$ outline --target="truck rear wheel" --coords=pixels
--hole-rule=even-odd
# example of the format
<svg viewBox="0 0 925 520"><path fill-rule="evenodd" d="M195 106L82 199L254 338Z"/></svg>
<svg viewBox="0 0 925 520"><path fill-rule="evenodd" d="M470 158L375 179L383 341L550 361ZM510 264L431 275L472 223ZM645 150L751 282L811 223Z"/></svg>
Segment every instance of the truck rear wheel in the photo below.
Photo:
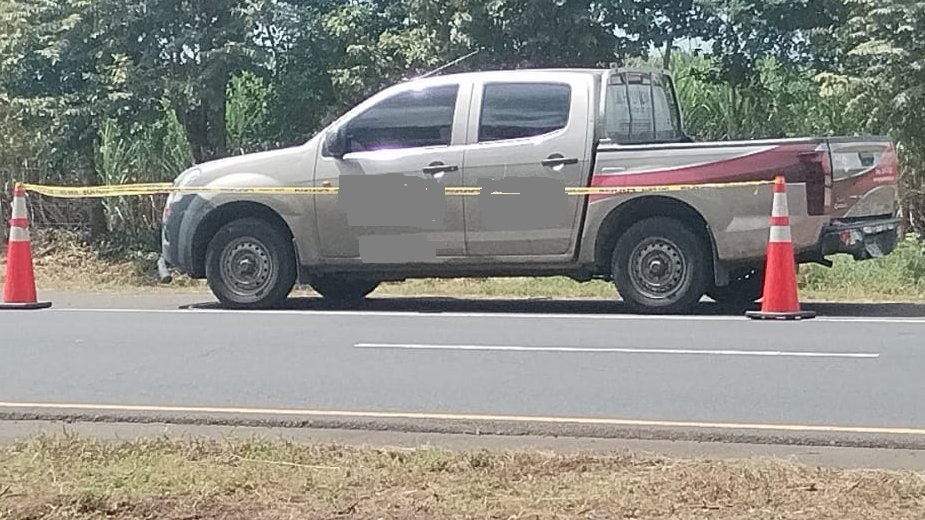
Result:
<svg viewBox="0 0 925 520"><path fill-rule="evenodd" d="M730 279L730 283L723 287L714 287L707 291L707 295L716 302L721 304L741 306L749 305L762 298L763 289L763 269L759 268L749 268L735 274L735 277Z"/></svg>
<svg viewBox="0 0 925 520"><path fill-rule="evenodd" d="M220 228L209 244L206 255L206 276L211 290L224 306L239 309L262 309L275 307L285 302L296 281L297 271L294 251L286 236L275 226L264 220L253 218L243 218L231 222Z"/></svg>
<svg viewBox="0 0 925 520"><path fill-rule="evenodd" d="M362 299L375 290L378 286L379 282L375 280L370 280L334 275L315 277L308 284L325 299L340 303L345 303L354 302Z"/></svg>
<svg viewBox="0 0 925 520"><path fill-rule="evenodd" d="M633 224L620 238L613 252L612 269L614 282L619 293L630 309L636 312L659 314L686 312L702 298L708 285L709 262L704 240L678 220L665 217L652 217Z"/></svg>

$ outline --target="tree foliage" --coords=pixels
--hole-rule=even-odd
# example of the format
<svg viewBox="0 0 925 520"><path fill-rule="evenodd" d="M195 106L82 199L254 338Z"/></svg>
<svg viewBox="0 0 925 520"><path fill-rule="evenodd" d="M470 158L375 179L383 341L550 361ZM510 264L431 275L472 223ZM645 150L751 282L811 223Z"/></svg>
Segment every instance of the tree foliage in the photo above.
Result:
<svg viewBox="0 0 925 520"><path fill-rule="evenodd" d="M832 76L833 81L851 85L855 94L853 104L865 106L866 117L864 125L877 131L890 133L899 142L903 168L903 175L907 216L913 226L919 229L925 228L925 38L925 1L897 0L851 0L851 16L844 28L845 53L841 74Z"/></svg>

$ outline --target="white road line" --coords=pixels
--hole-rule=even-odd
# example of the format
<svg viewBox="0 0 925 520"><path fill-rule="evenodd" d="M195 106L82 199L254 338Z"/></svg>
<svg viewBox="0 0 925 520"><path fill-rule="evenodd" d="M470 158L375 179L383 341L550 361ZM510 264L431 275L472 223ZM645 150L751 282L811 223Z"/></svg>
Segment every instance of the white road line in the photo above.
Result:
<svg viewBox="0 0 925 520"><path fill-rule="evenodd" d="M663 349L624 348L562 347L521 346L507 345L456 345L381 343L358 343L353 346L359 349L420 350L473 351L528 352L578 353L610 353L633 354L677 355L749 356L756 357L834 358L859 359L879 359L880 353L852 353L830 352L738 350Z"/></svg>
<svg viewBox="0 0 925 520"><path fill-rule="evenodd" d="M410 311L368 311L364 310L348 311L318 310L276 310L258 311L211 309L128 309L106 308L60 308L43 311L47 313L116 313L139 314L181 314L275 316L363 316L421 318L474 318L557 319L605 320L620 321L700 321L748 323L752 322L743 316L713 315L673 315L663 316L649 315L615 314L514 313L504 312L432 312ZM829 323L867 323L890 324L910 324L925 325L925 318L829 317L818 317L811 320L806 320L796 323L780 324L784 326L797 326L820 322ZM766 325L773 324L762 322Z"/></svg>

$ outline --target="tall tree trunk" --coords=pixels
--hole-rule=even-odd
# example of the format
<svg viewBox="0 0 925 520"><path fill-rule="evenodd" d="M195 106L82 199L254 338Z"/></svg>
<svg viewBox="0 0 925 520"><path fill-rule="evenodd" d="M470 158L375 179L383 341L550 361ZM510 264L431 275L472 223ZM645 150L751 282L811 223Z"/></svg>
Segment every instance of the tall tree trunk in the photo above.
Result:
<svg viewBox="0 0 925 520"><path fill-rule="evenodd" d="M205 122L204 111L199 100L193 106L176 109L177 116L185 130L192 154L196 163L201 163L208 160L207 132Z"/></svg>
<svg viewBox="0 0 925 520"><path fill-rule="evenodd" d="M88 205L89 229L91 237L98 238L105 236L109 232L108 221L103 199L88 199L87 203Z"/></svg>
<svg viewBox="0 0 925 520"><path fill-rule="evenodd" d="M109 233L109 220L105 205L105 200L100 198L89 198L87 202L88 225L91 238L96 239L103 237ZM85 163L88 166L87 171L91 174L89 179L86 177L88 185L98 184L103 184L95 154L89 153ZM89 146L93 148L97 147L99 143L93 142Z"/></svg>
<svg viewBox="0 0 925 520"><path fill-rule="evenodd" d="M666 70L670 70L671 62L673 47L673 36L669 35L667 40L665 43L665 47L663 57L663 68Z"/></svg>
<svg viewBox="0 0 925 520"><path fill-rule="evenodd" d="M227 87L229 80L229 74L223 70L211 81L206 90L205 95L202 100L204 109L205 124L209 154L212 158L219 158L227 155L226 107Z"/></svg>
<svg viewBox="0 0 925 520"><path fill-rule="evenodd" d="M727 86L728 90L728 102L726 112L727 139L738 139L738 127L737 123L738 111L738 95L737 88L731 84Z"/></svg>
<svg viewBox="0 0 925 520"><path fill-rule="evenodd" d="M192 108L185 110L178 110L177 114L187 133L189 142L195 161L199 163L227 156L226 105L226 90L229 79L226 71L205 80Z"/></svg>
<svg viewBox="0 0 925 520"><path fill-rule="evenodd" d="M174 106L175 112L186 133L195 162L200 163L227 155L226 106L226 97L227 75L223 74L218 78L207 83L196 97L191 107Z"/></svg>

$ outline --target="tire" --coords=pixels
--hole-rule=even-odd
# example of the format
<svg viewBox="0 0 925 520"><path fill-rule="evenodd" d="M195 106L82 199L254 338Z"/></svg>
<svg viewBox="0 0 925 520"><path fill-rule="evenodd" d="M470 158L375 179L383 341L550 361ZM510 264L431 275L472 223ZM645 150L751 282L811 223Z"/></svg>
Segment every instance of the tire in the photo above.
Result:
<svg viewBox="0 0 925 520"><path fill-rule="evenodd" d="M630 227L618 240L612 255L612 270L614 282L618 292L631 311L648 314L671 314L687 312L702 298L707 289L711 263L708 256L708 248L703 239L677 219L663 217L653 217L638 222Z"/></svg>
<svg viewBox="0 0 925 520"><path fill-rule="evenodd" d="M206 277L211 290L224 306L236 309L264 309L277 307L284 303L294 286L297 276L297 269L294 251L289 239L277 226L259 218L244 218L225 224L213 237L208 247L206 257Z"/></svg>
<svg viewBox="0 0 925 520"><path fill-rule="evenodd" d="M376 289L379 285L378 281L335 275L327 275L329 276L315 277L308 284L325 299L338 303L351 303L361 300Z"/></svg>
<svg viewBox="0 0 925 520"><path fill-rule="evenodd" d="M738 272L735 277L731 279L729 285L722 287L714 287L707 291L707 295L716 302L721 304L739 306L747 306L761 299L763 291L763 281L764 277L763 269L759 268L748 268L743 271Z"/></svg>

